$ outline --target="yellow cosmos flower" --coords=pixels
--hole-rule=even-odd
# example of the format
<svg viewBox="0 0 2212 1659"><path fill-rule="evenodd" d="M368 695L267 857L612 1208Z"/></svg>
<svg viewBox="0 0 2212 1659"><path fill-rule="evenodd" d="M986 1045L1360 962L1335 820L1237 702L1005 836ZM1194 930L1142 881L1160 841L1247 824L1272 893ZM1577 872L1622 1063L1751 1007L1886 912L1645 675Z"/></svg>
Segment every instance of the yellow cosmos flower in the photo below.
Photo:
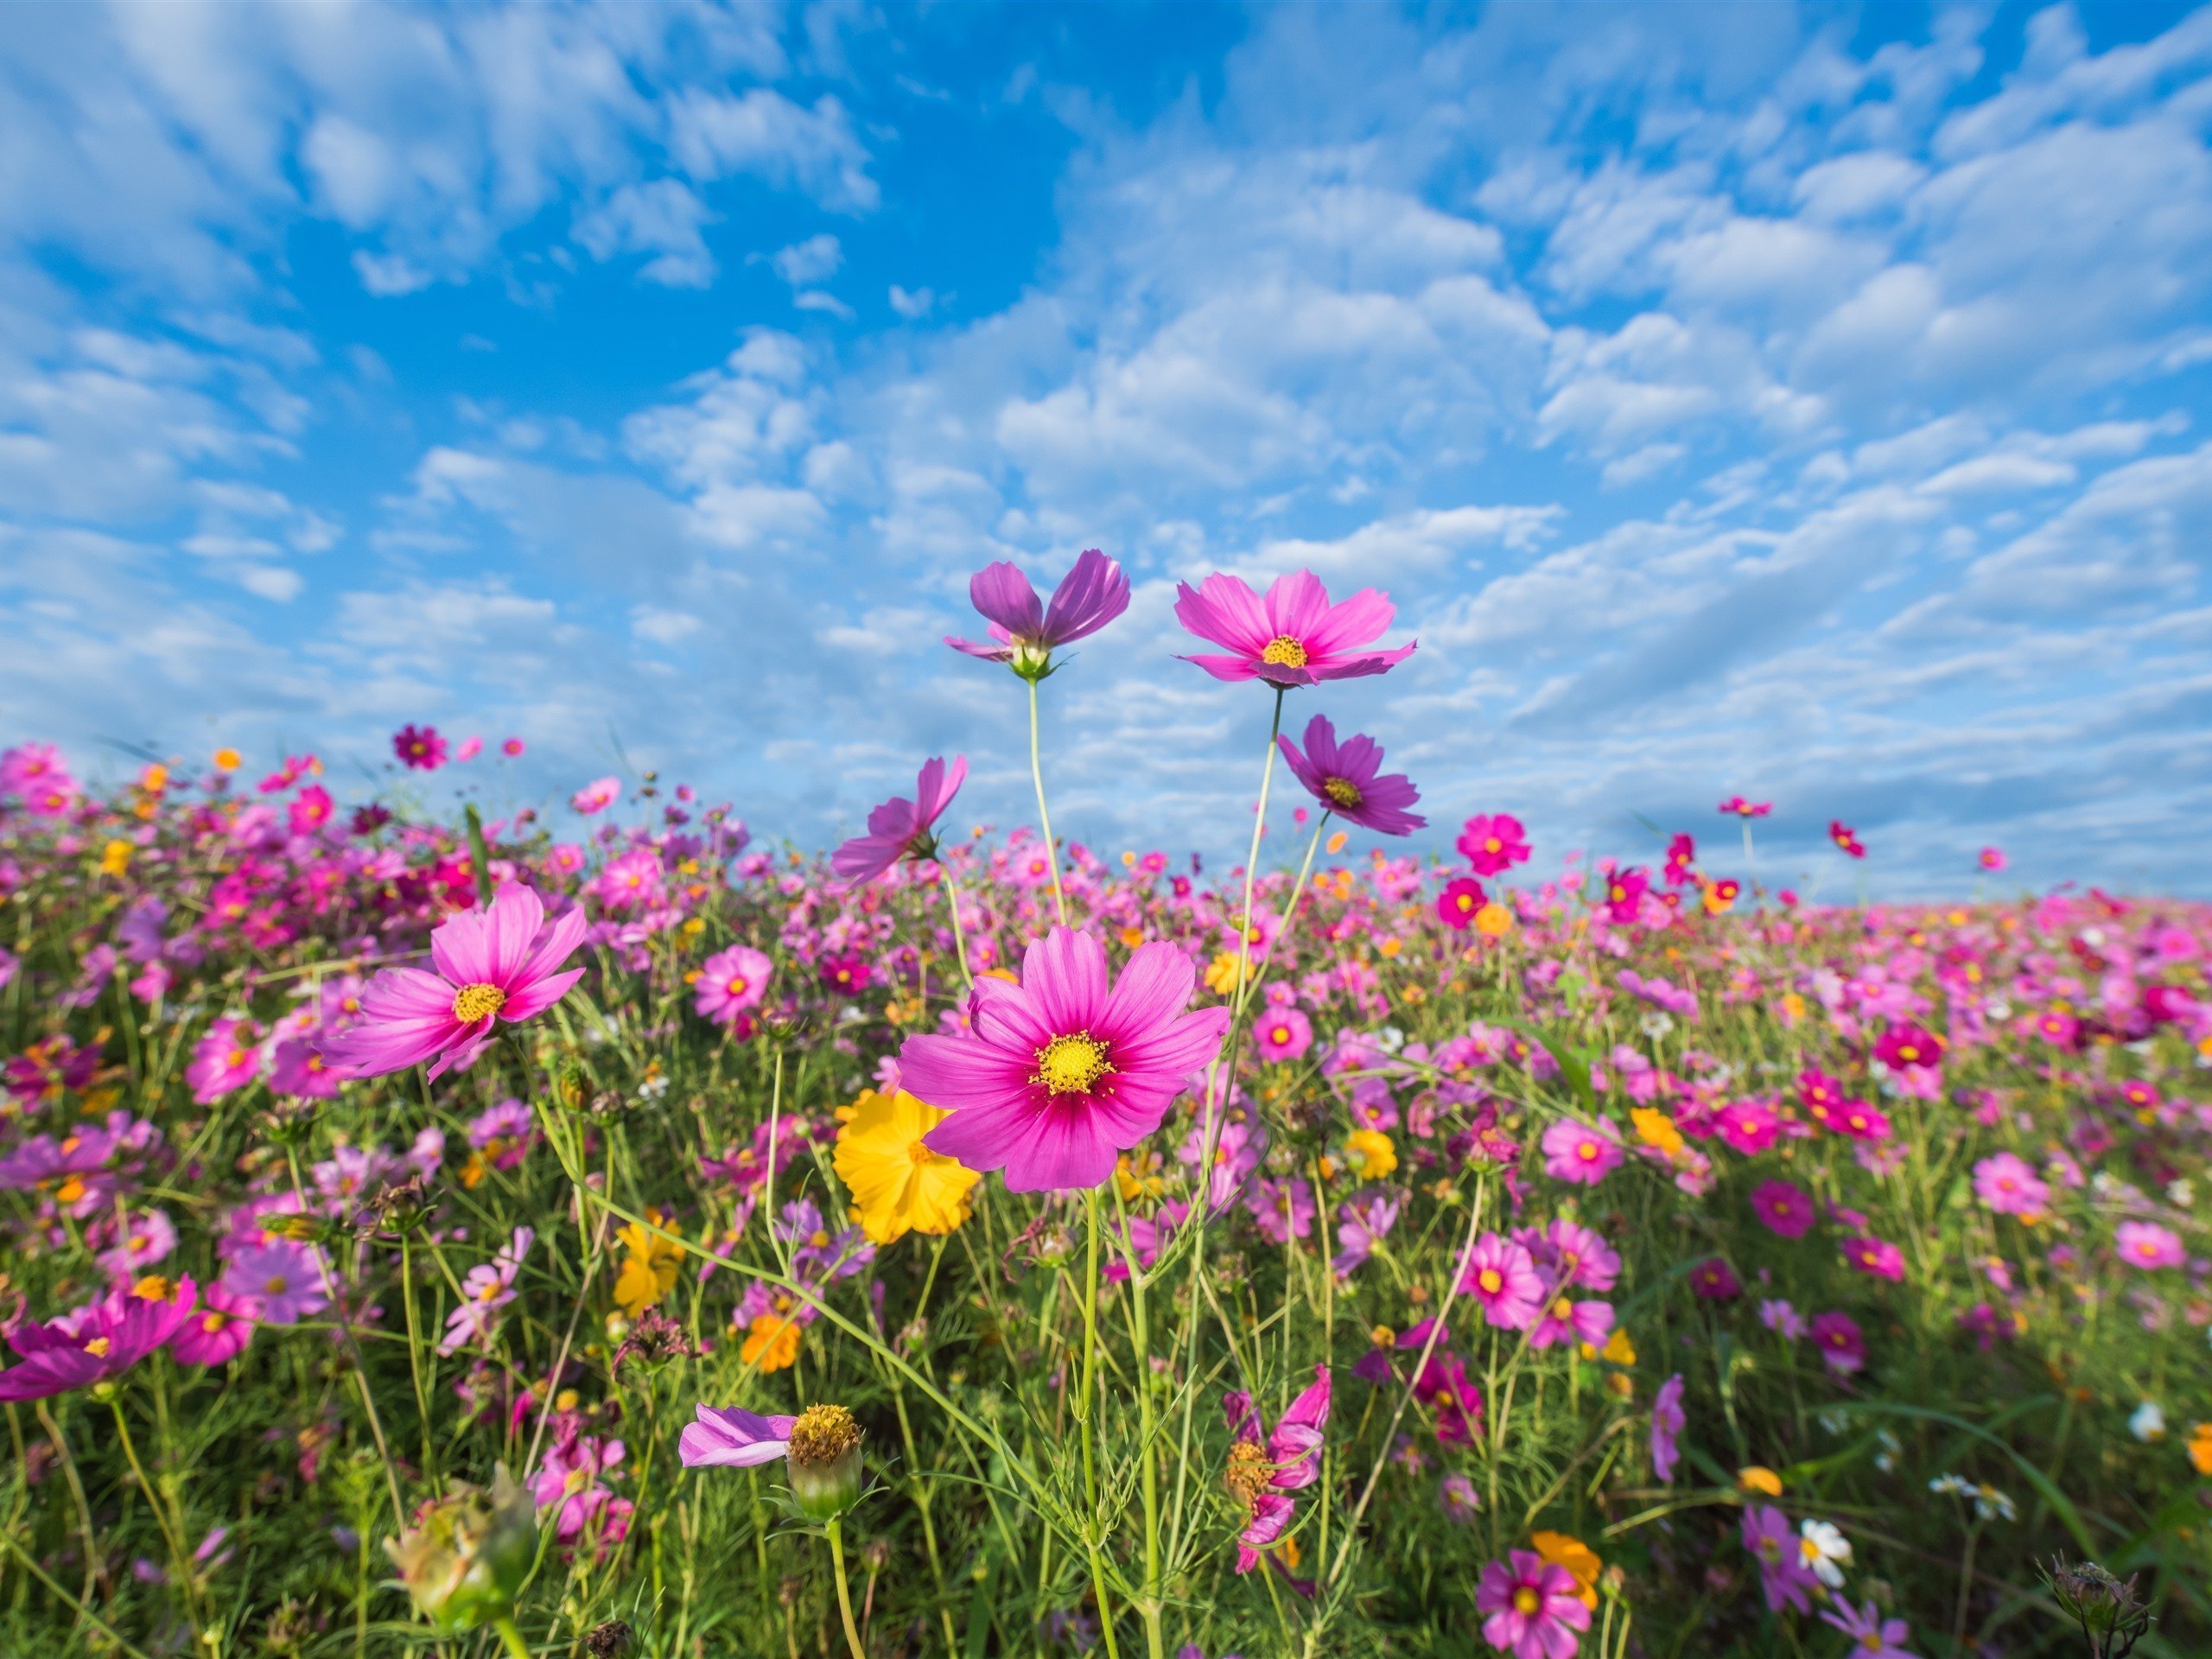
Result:
<svg viewBox="0 0 2212 1659"><path fill-rule="evenodd" d="M1476 912L1472 922L1478 932L1484 937L1494 939L1503 937L1511 931L1515 922L1512 912L1504 906L1493 901L1483 905Z"/></svg>
<svg viewBox="0 0 2212 1659"><path fill-rule="evenodd" d="M213 757L213 763L219 771L227 772L236 771L242 763L242 756L235 748L226 747L217 749Z"/></svg>
<svg viewBox="0 0 2212 1659"><path fill-rule="evenodd" d="M1572 1536L1554 1531L1545 1530L1535 1532L1529 1541L1542 1560L1565 1568L1575 1580L1579 1595L1586 1605L1594 1609L1597 1604L1595 1586L1603 1565L1600 1558L1586 1545Z"/></svg>
<svg viewBox="0 0 2212 1659"><path fill-rule="evenodd" d="M615 1300L632 1319L663 1300L675 1286L681 1249L644 1227L632 1224L620 1230L616 1236L626 1250L614 1289ZM661 1220L657 1212L649 1212L658 1224Z"/></svg>
<svg viewBox="0 0 2212 1659"><path fill-rule="evenodd" d="M1656 1109L1639 1107L1630 1110L1631 1122L1640 1140L1671 1160L1685 1151L1685 1142L1670 1117Z"/></svg>
<svg viewBox="0 0 2212 1659"><path fill-rule="evenodd" d="M932 1151L922 1138L949 1114L902 1090L887 1096L867 1090L855 1101L850 1119L839 1129L833 1166L854 1198L855 1215L868 1238L880 1245L892 1243L910 1230L934 1236L949 1235L969 1219L973 1190L980 1176L951 1157Z"/></svg>
<svg viewBox="0 0 2212 1659"><path fill-rule="evenodd" d="M1388 1176L1398 1167L1399 1161L1393 1142L1386 1134L1372 1129L1359 1129L1352 1132L1347 1138L1347 1148L1357 1161L1361 1179L1376 1180Z"/></svg>

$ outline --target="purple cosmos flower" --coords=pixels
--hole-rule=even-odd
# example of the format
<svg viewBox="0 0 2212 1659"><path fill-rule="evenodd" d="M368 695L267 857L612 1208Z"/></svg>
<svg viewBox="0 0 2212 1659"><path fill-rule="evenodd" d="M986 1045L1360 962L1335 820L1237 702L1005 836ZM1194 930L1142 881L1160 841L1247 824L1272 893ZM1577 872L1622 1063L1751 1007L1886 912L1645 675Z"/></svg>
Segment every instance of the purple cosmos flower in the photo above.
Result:
<svg viewBox="0 0 2212 1659"><path fill-rule="evenodd" d="M492 1262L472 1267L461 1283L463 1300L448 1314L448 1330L439 1344L438 1352L448 1357L474 1341L490 1348L497 1312L515 1300L514 1283L524 1259L534 1241L534 1230L526 1227L518 1227Z"/></svg>
<svg viewBox="0 0 2212 1659"><path fill-rule="evenodd" d="M1241 579L1221 573L1208 576L1198 590L1179 583L1176 615L1189 632L1225 647L1230 654L1185 657L1218 679L1233 683L1257 678L1283 690L1325 681L1382 674L1412 653L1415 645L1382 651L1363 649L1389 626L1395 613L1386 594L1369 588L1333 606L1320 579L1308 570L1277 578L1262 598Z"/></svg>
<svg viewBox="0 0 2212 1659"><path fill-rule="evenodd" d="M1656 1476L1663 1483L1669 1482L1678 1461L1678 1440L1688 1421L1680 1404L1684 1390L1683 1374L1675 1373L1661 1386L1654 1401L1650 1423L1649 1446Z"/></svg>
<svg viewBox="0 0 2212 1659"><path fill-rule="evenodd" d="M1467 1254L1459 1285L1459 1293L1471 1297L1483 1307L1487 1321L1492 1325L1512 1330L1527 1330L1535 1325L1543 1305L1546 1287L1528 1249L1496 1232L1484 1233Z"/></svg>
<svg viewBox="0 0 2212 1659"><path fill-rule="evenodd" d="M238 1296L251 1300L257 1318L272 1325L290 1325L327 1309L329 1300L321 1254L315 1247L289 1240L280 1239L245 1248L232 1256L220 1282Z"/></svg>
<svg viewBox="0 0 2212 1659"><path fill-rule="evenodd" d="M445 763L448 752L447 741L433 727L418 728L410 723L400 728L391 739L395 756L409 769L434 771Z"/></svg>
<svg viewBox="0 0 2212 1659"><path fill-rule="evenodd" d="M582 976L583 969L556 971L582 943L588 925L582 907L574 907L548 925L537 894L519 885L502 886L488 908L474 908L449 918L431 933L434 973L408 967L382 969L362 993L359 1018L347 1031L323 1041L325 1057L352 1077L378 1077L429 1059L432 1079L451 1068L466 1069L493 1039L499 1021L521 1022L552 1007Z"/></svg>
<svg viewBox="0 0 2212 1659"><path fill-rule="evenodd" d="M1700 1263L1690 1274L1694 1293L1701 1299L1718 1301L1732 1300L1742 1293L1741 1282L1727 1262L1720 1257L1711 1257Z"/></svg>
<svg viewBox="0 0 2212 1659"><path fill-rule="evenodd" d="M1096 549L1083 551L1046 607L1022 571L1008 561L991 563L970 578L970 597L977 611L989 622L990 645L947 636L944 643L970 656L1007 664L1026 679L1040 679L1053 671L1049 656L1055 648L1094 633L1121 615L1128 607L1131 586L1117 563Z"/></svg>
<svg viewBox="0 0 2212 1659"><path fill-rule="evenodd" d="M1878 1608L1871 1600L1854 1609L1847 1599L1835 1598L1833 1610L1821 1611L1818 1617L1853 1639L1852 1659L1918 1659L1916 1656L1901 1645L1910 1635L1910 1625L1903 1619L1884 1619Z"/></svg>
<svg viewBox="0 0 2212 1659"><path fill-rule="evenodd" d="M1331 1379L1326 1366L1316 1366L1316 1381L1293 1400L1271 1433L1266 1433L1249 1394L1238 1390L1224 1395L1224 1408L1233 1436L1224 1479L1230 1491L1245 1503L1248 1519L1240 1534L1236 1572L1244 1573L1259 1565L1262 1550L1274 1544L1287 1529L1296 1506L1288 1494L1312 1484L1319 1478L1319 1452L1330 1410Z"/></svg>
<svg viewBox="0 0 2212 1659"><path fill-rule="evenodd" d="M1254 1029L1254 1040L1258 1052L1268 1058L1283 1061L1295 1061L1304 1058L1311 1047L1313 1034L1308 1017L1295 1007L1287 1005L1271 1009L1259 1019Z"/></svg>
<svg viewBox="0 0 2212 1659"><path fill-rule="evenodd" d="M173 1282L151 1275L135 1287L116 1289L102 1300L76 1309L49 1322L22 1321L9 1335L9 1342L22 1359L0 1373L0 1402L40 1400L121 1375L175 1336L190 1316L197 1300L197 1287L188 1275Z"/></svg>
<svg viewBox="0 0 2212 1659"><path fill-rule="evenodd" d="M1770 1505L1757 1504L1747 1506L1741 1525L1741 1536L1745 1548L1759 1563L1765 1600L1770 1611L1778 1611L1787 1604L1801 1613L1809 1610L1808 1591L1816 1581L1814 1574L1802 1564L1801 1540L1783 1511Z"/></svg>
<svg viewBox="0 0 2212 1659"><path fill-rule="evenodd" d="M683 1467L730 1466L745 1467L760 1466L785 1456L797 1417L787 1415L763 1417L738 1408L715 1408L702 1403L696 1408L696 1421L683 1429L679 1442L680 1460Z"/></svg>
<svg viewBox="0 0 2212 1659"><path fill-rule="evenodd" d="M1426 825L1427 819L1406 810L1419 802L1418 791L1404 774L1377 775L1384 751L1371 737L1357 734L1339 745L1329 719L1317 713L1306 727L1304 753L1286 735L1276 740L1287 763L1308 791L1332 814L1383 834L1405 836Z"/></svg>
<svg viewBox="0 0 2212 1659"><path fill-rule="evenodd" d="M1765 1299L1758 1303L1758 1316L1762 1325L1787 1341L1794 1342L1804 1335L1807 1330L1806 1322L1787 1299Z"/></svg>
<svg viewBox="0 0 2212 1659"><path fill-rule="evenodd" d="M2183 1262L2185 1254L2181 1239L2171 1230L2157 1224L2125 1220L2115 1230L2115 1242L2121 1257L2137 1268L2152 1270L2177 1266Z"/></svg>
<svg viewBox="0 0 2212 1659"><path fill-rule="evenodd" d="M1866 1362L1866 1350L1861 1331L1856 1321L1842 1312L1829 1312L1815 1316L1810 1324L1810 1333L1828 1370L1838 1376L1847 1376L1863 1369Z"/></svg>
<svg viewBox="0 0 2212 1659"><path fill-rule="evenodd" d="M1979 1161L1974 1167L1974 1185L1978 1197L1995 1213L2026 1217L2037 1214L2049 1204L2050 1187L2024 1160L2011 1152L2001 1152Z"/></svg>
<svg viewBox="0 0 2212 1659"><path fill-rule="evenodd" d="M1616 1135L1609 1127L1595 1127L1568 1117L1554 1123L1546 1130L1541 1143L1546 1160L1546 1172L1551 1178L1574 1184L1596 1185L1624 1161L1625 1156Z"/></svg>
<svg viewBox="0 0 2212 1659"><path fill-rule="evenodd" d="M1400 1199L1385 1193L1372 1193L1340 1205L1338 1213L1337 1241L1340 1248L1331 1266L1339 1280L1348 1279L1370 1256L1376 1247L1394 1230L1400 1209Z"/></svg>
<svg viewBox="0 0 2212 1659"><path fill-rule="evenodd" d="M757 1006L764 996L773 968L770 958L759 950L742 944L733 944L702 963L695 986L695 1007L700 1016L727 1027L736 1027L745 1012Z"/></svg>
<svg viewBox="0 0 2212 1659"><path fill-rule="evenodd" d="M949 767L940 756L925 762L918 776L914 799L896 797L875 807L868 816L868 834L846 841L832 855L832 869L842 880L855 887L876 878L902 858L931 859L936 855L937 843L931 830L963 785L968 770L963 756L956 755Z"/></svg>
<svg viewBox="0 0 2212 1659"><path fill-rule="evenodd" d="M204 1286L198 1306L181 1324L169 1340L170 1351L180 1363L208 1368L230 1362L250 1344L255 1324L252 1301L219 1282Z"/></svg>
<svg viewBox="0 0 2212 1659"><path fill-rule="evenodd" d="M1511 1653L1515 1659L1571 1659L1578 1647L1577 1633L1589 1630L1592 1611L1582 1601L1580 1585L1571 1571L1530 1551L1513 1550L1506 1561L1491 1560L1484 1568L1476 1595L1477 1611L1484 1616L1482 1629L1484 1638L1495 1650Z"/></svg>
<svg viewBox="0 0 2212 1659"><path fill-rule="evenodd" d="M1802 1189L1786 1180L1770 1179L1762 1182L1751 1195L1751 1206L1760 1220L1778 1236L1793 1240L1801 1237L1814 1225L1816 1211L1813 1198Z"/></svg>
<svg viewBox="0 0 2212 1659"><path fill-rule="evenodd" d="M1157 942L1137 948L1110 988L1104 946L1096 933L1058 927L1027 949L1020 985L989 977L977 980L969 1001L969 1030L958 1034L907 1037L899 1055L902 1080L909 1092L950 1114L924 1137L929 1147L978 1171L1002 1169L1010 1191L1065 1190L1094 1187L1111 1176L1117 1156L1156 1130L1188 1078L1217 1054L1231 1014L1226 1007L1186 1012L1196 982L1192 962L1177 945Z"/></svg>

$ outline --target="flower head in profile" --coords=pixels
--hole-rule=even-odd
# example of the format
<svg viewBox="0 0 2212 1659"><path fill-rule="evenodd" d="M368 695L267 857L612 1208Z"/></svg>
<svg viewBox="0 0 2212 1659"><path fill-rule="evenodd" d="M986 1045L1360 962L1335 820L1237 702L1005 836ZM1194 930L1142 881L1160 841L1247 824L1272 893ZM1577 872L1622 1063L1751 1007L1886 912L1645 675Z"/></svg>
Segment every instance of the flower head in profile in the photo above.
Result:
<svg viewBox="0 0 2212 1659"><path fill-rule="evenodd" d="M1571 1659L1578 1646L1577 1633L1588 1630L1592 1615L1573 1571L1533 1551L1513 1550L1505 1561L1492 1560L1484 1567L1476 1593L1477 1611L1484 1616L1482 1632L1490 1647L1519 1659Z"/></svg>
<svg viewBox="0 0 2212 1659"><path fill-rule="evenodd" d="M1732 814L1745 819L1761 818L1770 815L1772 809L1771 802L1751 802L1740 795L1733 795L1719 804L1717 810L1724 814Z"/></svg>
<svg viewBox="0 0 2212 1659"><path fill-rule="evenodd" d="M1829 836L1835 845L1847 855L1855 859L1864 859L1866 855L1866 849L1853 829L1839 820L1833 820L1829 827Z"/></svg>
<svg viewBox="0 0 2212 1659"><path fill-rule="evenodd" d="M1018 675L1034 682L1055 671L1050 654L1058 647L1095 633L1122 614L1129 604L1130 583L1117 562L1096 549L1083 551L1054 592L1049 605L1043 604L1027 576L1011 562L995 562L970 578L970 600L989 625L990 644L946 636L945 644L972 657L1007 664Z"/></svg>
<svg viewBox="0 0 2212 1659"><path fill-rule="evenodd" d="M715 1408L702 1403L696 1408L696 1421L683 1428L678 1443L683 1467L758 1467L779 1459L785 1461L795 1508L807 1519L822 1522L842 1516L860 1497L862 1428L845 1407L817 1403L797 1415L760 1416L739 1408Z"/></svg>
<svg viewBox="0 0 2212 1659"><path fill-rule="evenodd" d="M188 1320L198 1300L198 1289L188 1275L174 1281L150 1274L133 1285L117 1288L103 1299L45 1323L23 1319L9 1333L8 1340L21 1359L0 1372L0 1402L35 1401L92 1385L123 1374L175 1337Z"/></svg>
<svg viewBox="0 0 2212 1659"><path fill-rule="evenodd" d="M1649 1445L1655 1472L1662 1483L1669 1482L1678 1460L1678 1440L1688 1422L1681 1404L1685 1385L1683 1375L1675 1372L1662 1383L1656 1397L1651 1412Z"/></svg>
<svg viewBox="0 0 2212 1659"><path fill-rule="evenodd" d="M1259 679L1282 690L1383 673L1414 652L1414 645L1380 650L1369 648L1394 619L1395 608L1385 594L1369 588L1332 605L1321 580L1309 570L1279 577L1262 597L1239 578L1219 573L1208 576L1198 589L1179 583L1176 616L1189 632L1224 647L1226 654L1204 654L1185 658L1224 682Z"/></svg>
<svg viewBox="0 0 2212 1659"><path fill-rule="evenodd" d="M942 758L932 758L920 768L914 798L894 798L875 807L869 815L868 834L846 841L831 857L832 870L842 880L856 887L880 875L902 858L933 859L938 847L931 830L962 786L968 772L964 756L955 756L949 767Z"/></svg>
<svg viewBox="0 0 2212 1659"><path fill-rule="evenodd" d="M909 1036L899 1054L902 1084L919 1098L950 1114L924 1137L928 1147L976 1171L1002 1170L1011 1191L1066 1190L1095 1187L1112 1175L1117 1157L1157 1129L1188 1077L1216 1056L1231 1014L1225 1007L1187 1012L1196 982L1192 964L1179 947L1160 942L1140 946L1110 986L1104 945L1096 933L1058 927L1027 948L1019 983L988 976L977 980L968 1005L969 1029L958 1034Z"/></svg>
<svg viewBox="0 0 2212 1659"><path fill-rule="evenodd" d="M1224 1407L1233 1437L1224 1478L1230 1491L1245 1506L1246 1523L1239 1532L1236 1573L1248 1573L1259 1565L1262 1552L1280 1541L1294 1515L1295 1501L1288 1495L1312 1484L1319 1478L1319 1459L1331 1406L1331 1376L1326 1366L1316 1366L1316 1379L1291 1402L1271 1433L1266 1432L1250 1395L1239 1389L1224 1395Z"/></svg>
<svg viewBox="0 0 2212 1659"><path fill-rule="evenodd" d="M530 1577L537 1559L538 1531L536 1504L529 1491L514 1484L504 1465L499 1465L489 1493L465 1483L451 1483L444 1497L418 1510L414 1524L385 1546L416 1606L441 1633L457 1634L512 1615L514 1600Z"/></svg>
<svg viewBox="0 0 2212 1659"><path fill-rule="evenodd" d="M838 1135L833 1166L852 1195L860 1224L871 1242L889 1245L910 1230L941 1236L957 1230L970 1217L972 1189L981 1177L953 1158L931 1149L925 1138L947 1115L902 1090L884 1093L863 1090Z"/></svg>
<svg viewBox="0 0 2212 1659"><path fill-rule="evenodd" d="M582 941L587 918L579 906L548 924L538 896L526 887L510 883L501 887L488 907L475 907L448 918L430 936L434 973L414 968L385 968L363 989L359 1015L351 1027L321 1044L324 1057L349 1077L372 1077L429 1060L433 1079L452 1067L466 1068L492 1042L499 1022L519 1023L550 1008L582 976L583 969L559 971Z"/></svg>
<svg viewBox="0 0 2212 1659"><path fill-rule="evenodd" d="M1404 774L1377 775L1383 754L1381 746L1366 734L1357 734L1338 744L1332 722L1319 713L1307 723L1303 752L1287 735L1277 738L1281 751L1295 775L1326 812L1383 834L1407 835L1426 825L1426 819L1406 810L1419 802L1418 791Z"/></svg>

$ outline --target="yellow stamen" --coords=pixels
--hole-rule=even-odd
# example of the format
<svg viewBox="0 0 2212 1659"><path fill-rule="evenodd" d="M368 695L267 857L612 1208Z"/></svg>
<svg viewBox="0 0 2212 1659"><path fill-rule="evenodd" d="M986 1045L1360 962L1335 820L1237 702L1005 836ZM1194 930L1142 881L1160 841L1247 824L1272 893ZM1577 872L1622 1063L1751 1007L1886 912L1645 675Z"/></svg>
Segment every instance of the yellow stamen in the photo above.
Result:
<svg viewBox="0 0 2212 1659"><path fill-rule="evenodd" d="M1306 649L1300 640L1287 635L1280 635L1270 641L1262 651L1261 660L1263 664L1303 669L1309 661Z"/></svg>
<svg viewBox="0 0 2212 1659"><path fill-rule="evenodd" d="M1104 1046L1084 1032L1056 1037L1037 1053L1038 1069L1032 1080L1040 1084L1052 1095L1089 1094L1101 1077L1113 1071Z"/></svg>
<svg viewBox="0 0 2212 1659"><path fill-rule="evenodd" d="M1363 798L1360 790L1348 779L1338 778L1330 778L1324 782L1324 791L1338 807L1348 809L1357 808Z"/></svg>
<svg viewBox="0 0 2212 1659"><path fill-rule="evenodd" d="M453 1002L453 1013L455 1019L465 1024L472 1024L496 1014L504 1006L508 994L500 987L481 982L464 986L456 992Z"/></svg>
<svg viewBox="0 0 2212 1659"><path fill-rule="evenodd" d="M100 1336L92 1339L85 1344L85 1351L97 1357L105 1357L108 1354L111 1345L110 1338Z"/></svg>

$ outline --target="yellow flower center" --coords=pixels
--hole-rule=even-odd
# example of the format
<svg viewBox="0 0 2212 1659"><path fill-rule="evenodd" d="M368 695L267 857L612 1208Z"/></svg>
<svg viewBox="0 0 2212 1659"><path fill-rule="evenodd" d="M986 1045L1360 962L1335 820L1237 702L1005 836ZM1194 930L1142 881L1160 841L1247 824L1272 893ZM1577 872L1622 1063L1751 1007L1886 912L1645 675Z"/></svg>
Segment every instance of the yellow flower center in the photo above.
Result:
<svg viewBox="0 0 2212 1659"><path fill-rule="evenodd" d="M229 1323L229 1316L220 1312L212 1312L203 1315L200 1323L203 1332L211 1334L220 1333Z"/></svg>
<svg viewBox="0 0 2212 1659"><path fill-rule="evenodd" d="M790 1433L788 1459L795 1465L804 1467L830 1464L860 1445L863 1431L848 1409L840 1405L816 1404L798 1415Z"/></svg>
<svg viewBox="0 0 2212 1659"><path fill-rule="evenodd" d="M747 982L742 976L734 977L728 982L727 989L730 995L736 996L744 995L747 988Z"/></svg>
<svg viewBox="0 0 2212 1659"><path fill-rule="evenodd" d="M456 992L452 1006L454 1018L465 1024L472 1024L496 1014L504 1007L508 995L503 988L491 984L480 982L464 986Z"/></svg>
<svg viewBox="0 0 2212 1659"><path fill-rule="evenodd" d="M925 1141L918 1137L908 1144L906 1154L911 1164L918 1167L925 1167L939 1160L942 1155L936 1153L927 1146Z"/></svg>
<svg viewBox="0 0 2212 1659"><path fill-rule="evenodd" d="M1567 1298L1560 1297L1554 1300L1552 1309L1552 1316L1555 1320L1565 1322L1571 1319L1573 1313L1573 1304Z"/></svg>
<svg viewBox="0 0 2212 1659"><path fill-rule="evenodd" d="M1535 1615L1541 1606L1541 1599L1537 1590L1531 1586L1524 1585L1516 1590L1513 1599L1513 1605L1516 1611L1524 1616Z"/></svg>
<svg viewBox="0 0 2212 1659"><path fill-rule="evenodd" d="M1042 1084L1052 1095L1088 1094L1102 1077L1112 1071L1104 1046L1084 1032L1056 1037L1037 1053L1038 1070L1032 1080Z"/></svg>
<svg viewBox="0 0 2212 1659"><path fill-rule="evenodd" d="M1287 635L1280 635L1272 639L1263 649L1261 658L1263 664L1303 669L1308 663L1308 653L1302 641Z"/></svg>
<svg viewBox="0 0 2212 1659"><path fill-rule="evenodd" d="M281 1275L276 1275L267 1280L264 1284L264 1293L272 1295L281 1295L288 1289L288 1281Z"/></svg>
<svg viewBox="0 0 2212 1659"><path fill-rule="evenodd" d="M1268 1483L1272 1471L1269 1459L1262 1445L1239 1439L1230 1447L1224 1480L1228 1488L1249 1507Z"/></svg>
<svg viewBox="0 0 2212 1659"><path fill-rule="evenodd" d="M1478 1283L1484 1293L1494 1294L1500 1291L1503 1283L1502 1275L1497 1269L1485 1268L1478 1274Z"/></svg>
<svg viewBox="0 0 2212 1659"><path fill-rule="evenodd" d="M1494 855L1502 850L1502 841L1495 836L1485 839L1484 845L1485 851Z"/></svg>
<svg viewBox="0 0 2212 1659"><path fill-rule="evenodd" d="M1324 782L1324 791L1338 807L1348 809L1358 807L1363 798L1359 789L1349 780L1342 778L1330 778Z"/></svg>
<svg viewBox="0 0 2212 1659"><path fill-rule="evenodd" d="M170 1300L174 1293L168 1278L159 1274L148 1274L137 1281L131 1288L134 1298L151 1301L166 1301Z"/></svg>
<svg viewBox="0 0 2212 1659"><path fill-rule="evenodd" d="M106 1357L111 1349L111 1339L104 1335L92 1339L85 1344L85 1351L97 1357Z"/></svg>

